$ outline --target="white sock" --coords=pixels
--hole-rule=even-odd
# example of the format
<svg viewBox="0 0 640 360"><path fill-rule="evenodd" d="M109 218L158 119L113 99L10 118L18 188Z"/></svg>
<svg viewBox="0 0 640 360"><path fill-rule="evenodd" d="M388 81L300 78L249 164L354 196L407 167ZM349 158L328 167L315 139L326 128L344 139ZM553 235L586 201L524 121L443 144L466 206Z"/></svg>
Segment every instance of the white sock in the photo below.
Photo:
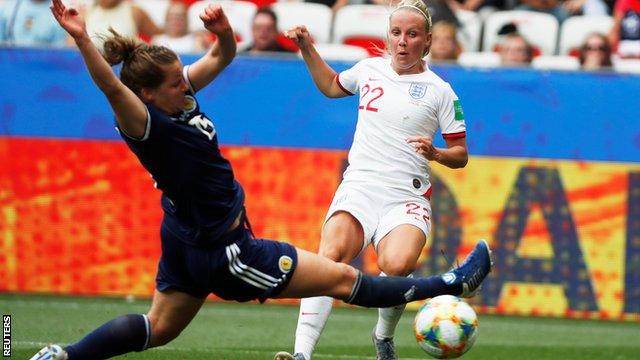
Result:
<svg viewBox="0 0 640 360"><path fill-rule="evenodd" d="M333 297L317 297L305 298L301 300L300 309L295 340L294 353L302 353L306 360L310 360L315 347L324 328L331 311L333 303Z"/></svg>
<svg viewBox="0 0 640 360"><path fill-rule="evenodd" d="M376 326L375 333L376 337L380 339L383 338L394 338L395 330L400 319L404 311L406 304L402 304L394 307L384 308L379 308L378 310L379 314L378 319ZM387 275L381 272L380 276L385 276ZM414 275L411 274L406 277L411 277Z"/></svg>

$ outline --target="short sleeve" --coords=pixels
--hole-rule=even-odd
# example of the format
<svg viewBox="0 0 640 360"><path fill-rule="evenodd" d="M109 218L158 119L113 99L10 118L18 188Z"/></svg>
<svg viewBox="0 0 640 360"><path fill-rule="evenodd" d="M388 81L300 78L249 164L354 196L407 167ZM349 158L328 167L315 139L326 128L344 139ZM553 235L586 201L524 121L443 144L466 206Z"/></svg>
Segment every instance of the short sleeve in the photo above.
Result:
<svg viewBox="0 0 640 360"><path fill-rule="evenodd" d="M119 127L119 126L116 121L116 129L120 134L129 139L140 142L147 141L149 138L151 132L152 124L152 120L151 112L148 106L145 106L147 113L147 120L145 128L145 132L142 138L136 138L128 135L124 130Z"/></svg>
<svg viewBox="0 0 640 360"><path fill-rule="evenodd" d="M189 91L191 94L195 94L196 93L192 84L189 78L188 73L190 65L188 65L183 67L183 77L187 85L188 85Z"/></svg>
<svg viewBox="0 0 640 360"><path fill-rule="evenodd" d="M339 73L336 79L338 86L349 95L353 95L359 91L359 82L360 74L362 67L362 62L358 62L352 67Z"/></svg>
<svg viewBox="0 0 640 360"><path fill-rule="evenodd" d="M462 105L457 96L448 84L443 90L441 101L438 111L438 119L443 138L450 139L462 138L466 136L466 127Z"/></svg>

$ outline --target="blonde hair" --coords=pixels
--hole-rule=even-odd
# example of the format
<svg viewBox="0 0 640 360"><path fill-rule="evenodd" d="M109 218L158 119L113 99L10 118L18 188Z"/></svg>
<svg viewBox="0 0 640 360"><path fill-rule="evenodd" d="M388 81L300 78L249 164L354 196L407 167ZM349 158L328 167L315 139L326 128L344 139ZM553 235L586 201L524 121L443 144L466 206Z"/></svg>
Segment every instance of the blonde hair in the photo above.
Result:
<svg viewBox="0 0 640 360"><path fill-rule="evenodd" d="M402 0L396 4L389 17L390 17L397 11L403 9L408 9L418 13L425 18L426 27L425 28L427 34L431 31L432 23L431 15L424 1L420 0Z"/></svg>
<svg viewBox="0 0 640 360"><path fill-rule="evenodd" d="M131 38L123 37L111 28L110 29L112 36L107 37L104 42L104 46L103 57L111 66L123 63L120 73L120 78L123 84L133 91L136 95L141 96L141 90L144 88L155 89L165 81L165 72L161 66L171 64L178 60L177 54L164 46L148 45Z"/></svg>

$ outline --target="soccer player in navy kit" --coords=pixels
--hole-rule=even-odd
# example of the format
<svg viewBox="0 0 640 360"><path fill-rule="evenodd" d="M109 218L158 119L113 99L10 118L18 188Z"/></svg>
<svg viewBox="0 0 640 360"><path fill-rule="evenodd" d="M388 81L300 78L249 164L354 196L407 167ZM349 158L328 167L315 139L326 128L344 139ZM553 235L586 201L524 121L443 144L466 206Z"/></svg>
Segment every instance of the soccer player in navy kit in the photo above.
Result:
<svg viewBox="0 0 640 360"><path fill-rule="evenodd" d="M328 295L352 304L369 307L386 307L445 294L458 295L476 290L491 269L490 251L484 242L480 242L461 266L441 275L424 278L381 278L364 275L351 266L338 263L284 243L253 238L244 210L244 194L241 186L234 178L230 163L220 155L215 126L199 108L195 93L211 82L235 57L236 47L232 29L220 5L210 5L200 16L205 28L215 34L218 40L207 54L190 66L183 66L175 53L164 47L142 44L115 34L105 40L104 57L91 42L83 20L76 10L66 8L60 0L53 0L52 12L57 21L75 40L92 78L107 98L115 114L118 129L122 137L144 166L152 175L162 193L163 220L161 227L162 254L156 279L156 288L149 313L124 315L105 323L77 342L63 348L58 345L46 346L31 359L101 359L163 345L176 338L198 312L208 294L213 293L226 300L244 301ZM109 65L123 62L119 80Z"/></svg>

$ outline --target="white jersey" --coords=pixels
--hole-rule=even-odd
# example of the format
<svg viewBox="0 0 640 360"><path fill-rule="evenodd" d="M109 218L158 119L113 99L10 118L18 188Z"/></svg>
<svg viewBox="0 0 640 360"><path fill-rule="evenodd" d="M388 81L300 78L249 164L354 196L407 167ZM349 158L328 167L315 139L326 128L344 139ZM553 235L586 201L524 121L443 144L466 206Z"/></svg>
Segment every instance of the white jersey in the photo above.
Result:
<svg viewBox="0 0 640 360"><path fill-rule="evenodd" d="M427 159L416 152L414 146L405 142L408 137L417 135L433 137L439 127L445 139L466 137L466 127L460 102L450 86L428 68L421 74L399 75L392 69L390 59L378 57L362 60L349 69L340 73L337 78L338 85L350 94L360 93L359 114L353 143L349 152L349 165L344 174L343 183L358 182L372 182L390 187L408 190L418 195L428 194L431 186L429 179L430 169Z"/></svg>

